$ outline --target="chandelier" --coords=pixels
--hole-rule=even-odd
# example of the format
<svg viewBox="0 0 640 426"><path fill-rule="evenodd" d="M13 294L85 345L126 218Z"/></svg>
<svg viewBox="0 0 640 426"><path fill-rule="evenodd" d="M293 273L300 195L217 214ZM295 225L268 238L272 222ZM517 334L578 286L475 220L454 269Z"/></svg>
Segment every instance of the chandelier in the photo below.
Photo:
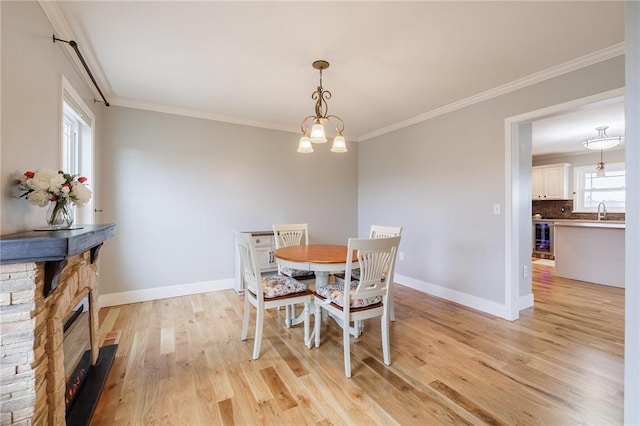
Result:
<svg viewBox="0 0 640 426"><path fill-rule="evenodd" d="M612 148L623 142L622 141L622 136L613 137L609 137L606 132L609 126L602 126L596 128L598 134L596 138L592 139L588 139L582 144L585 148L595 150L604 150Z"/></svg>
<svg viewBox="0 0 640 426"><path fill-rule="evenodd" d="M342 153L347 151L345 139L343 135L344 127L344 123L342 119L335 115L328 115L328 107L327 100L331 98L331 92L322 88L322 74L323 70L328 68L330 64L324 60L317 60L312 63L313 68L319 70L320 76L320 82L316 91L312 93L311 98L316 101L315 108L315 115L308 116L303 119L301 125L302 136L299 142L298 152L303 153L309 153L313 152L313 143L326 143L327 139L325 131L325 126L329 123L330 119L334 119L337 123L336 130L337 134L334 138L331 152Z"/></svg>

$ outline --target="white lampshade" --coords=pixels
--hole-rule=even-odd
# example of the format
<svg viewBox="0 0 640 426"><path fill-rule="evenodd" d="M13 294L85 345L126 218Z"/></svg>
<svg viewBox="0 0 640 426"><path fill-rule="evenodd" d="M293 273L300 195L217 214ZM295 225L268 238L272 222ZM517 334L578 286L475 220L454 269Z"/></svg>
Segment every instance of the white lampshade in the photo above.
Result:
<svg viewBox="0 0 640 426"><path fill-rule="evenodd" d="M302 153L311 153L314 151L311 143L310 138L305 135L300 138L299 145L297 152Z"/></svg>
<svg viewBox="0 0 640 426"><path fill-rule="evenodd" d="M348 152L347 151L345 138L340 134L334 138L333 144L331 150L331 152L340 153Z"/></svg>
<svg viewBox="0 0 640 426"><path fill-rule="evenodd" d="M602 126L595 129L598 131L598 136L593 139L589 139L583 142L583 146L588 149L597 150L606 150L614 147L621 143L623 138L620 136L615 137L611 137L607 135L606 130L609 126Z"/></svg>
<svg viewBox="0 0 640 426"><path fill-rule="evenodd" d="M583 146L588 149L597 150L606 150L614 147L620 144L622 139L621 137L611 137L604 139L596 139L588 140L583 143Z"/></svg>
<svg viewBox="0 0 640 426"><path fill-rule="evenodd" d="M312 127L310 135L310 141L313 143L326 143L327 139L325 135L325 131L324 126L320 123L316 122Z"/></svg>

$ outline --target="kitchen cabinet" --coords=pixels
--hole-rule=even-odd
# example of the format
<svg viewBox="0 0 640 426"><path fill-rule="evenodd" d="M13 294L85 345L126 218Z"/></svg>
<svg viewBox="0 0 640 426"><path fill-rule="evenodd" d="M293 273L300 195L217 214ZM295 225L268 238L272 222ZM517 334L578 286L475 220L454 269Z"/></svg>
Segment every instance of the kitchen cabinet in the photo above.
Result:
<svg viewBox="0 0 640 426"><path fill-rule="evenodd" d="M532 167L532 200L548 200L569 199L569 172L570 164L566 163Z"/></svg>
<svg viewBox="0 0 640 426"><path fill-rule="evenodd" d="M261 273L266 274L277 272L278 266L274 256L275 246L275 239L273 231L255 231L253 232L248 232L252 237L252 242L255 250L256 262L257 263ZM236 292L241 293L244 291L244 282L240 266L240 258L236 245L235 250L235 283L234 285Z"/></svg>

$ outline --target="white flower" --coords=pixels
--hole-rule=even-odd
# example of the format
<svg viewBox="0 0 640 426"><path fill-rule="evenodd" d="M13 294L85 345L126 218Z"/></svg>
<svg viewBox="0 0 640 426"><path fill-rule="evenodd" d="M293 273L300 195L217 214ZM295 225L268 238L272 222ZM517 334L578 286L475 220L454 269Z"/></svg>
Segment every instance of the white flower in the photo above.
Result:
<svg viewBox="0 0 640 426"><path fill-rule="evenodd" d="M64 176L56 171L45 169L41 169L36 172L34 177L26 180L25 185L26 186L31 189L45 191L49 191L55 193L65 182Z"/></svg>
<svg viewBox="0 0 640 426"><path fill-rule="evenodd" d="M75 204L81 207L83 206L90 200L92 193L85 185L77 181L73 181L71 191L69 196L75 201Z"/></svg>
<svg viewBox="0 0 640 426"><path fill-rule="evenodd" d="M85 205L90 199L92 195L91 191L85 187L84 183L87 179L83 177L76 178L75 175L68 174L47 169L41 169L35 172L29 171L25 172L24 177L21 182L23 191L26 192L21 196L26 198L31 203L44 208L52 199L58 202L71 202L81 207Z"/></svg>
<svg viewBox="0 0 640 426"><path fill-rule="evenodd" d="M26 197L28 201L40 207L44 207L48 205L50 201L50 195L45 191L34 191L29 193Z"/></svg>
<svg viewBox="0 0 640 426"><path fill-rule="evenodd" d="M71 191L71 190L72 189L67 186L63 186L60 188L60 192L59 196L64 198L68 198Z"/></svg>

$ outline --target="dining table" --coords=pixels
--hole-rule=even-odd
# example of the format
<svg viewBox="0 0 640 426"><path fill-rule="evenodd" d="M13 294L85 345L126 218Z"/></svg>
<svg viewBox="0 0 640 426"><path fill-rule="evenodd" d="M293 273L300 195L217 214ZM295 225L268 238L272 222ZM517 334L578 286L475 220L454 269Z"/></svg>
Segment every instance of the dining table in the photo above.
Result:
<svg viewBox="0 0 640 426"><path fill-rule="evenodd" d="M278 263L291 268L308 271L313 271L316 276L316 287L320 287L328 285L330 272L344 271L347 266L347 245L317 244L310 244L308 245L302 245L282 247L275 250L274 255ZM357 268L357 253L353 252L352 257L353 266Z"/></svg>
<svg viewBox="0 0 640 426"><path fill-rule="evenodd" d="M280 265L307 271L314 271L316 278L315 285L317 288L329 285L329 276L331 272L343 272L347 267L347 253L348 247L344 245L318 244L309 244L307 245L302 245L282 247L275 250L274 255ZM358 267L358 259L357 254L354 250L351 257L352 267ZM357 327L349 327L352 335L358 338L359 332ZM302 314L292 320L292 324L297 324L302 322ZM311 347L311 343L314 338L314 332L312 331L310 338L305 344L307 347ZM314 312L312 305L310 309ZM320 318L315 318L316 322Z"/></svg>

